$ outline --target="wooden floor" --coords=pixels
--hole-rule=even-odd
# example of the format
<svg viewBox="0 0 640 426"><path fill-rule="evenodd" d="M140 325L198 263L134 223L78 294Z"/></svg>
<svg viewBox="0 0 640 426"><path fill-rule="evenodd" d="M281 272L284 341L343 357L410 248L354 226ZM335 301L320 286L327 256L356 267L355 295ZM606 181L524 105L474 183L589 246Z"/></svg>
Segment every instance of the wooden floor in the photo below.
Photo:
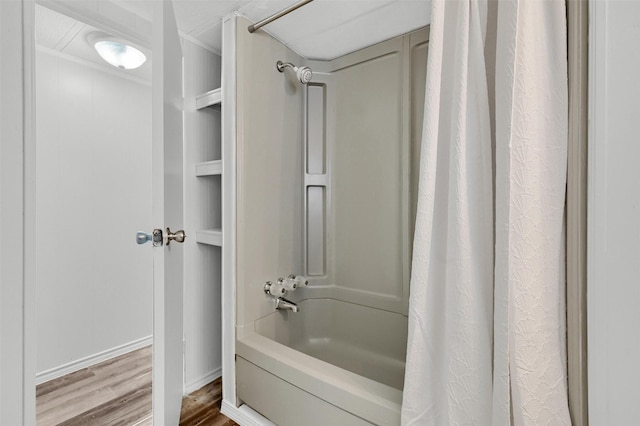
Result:
<svg viewBox="0 0 640 426"><path fill-rule="evenodd" d="M220 409L222 393L222 385L221 378L220 378L211 383L183 398L180 422L180 426L237 426L237 423L220 413Z"/></svg>
<svg viewBox="0 0 640 426"><path fill-rule="evenodd" d="M151 405L151 361L152 352L149 346L36 386L37 426L107 426L152 426ZM237 424L220 413L221 391L221 380L218 379L183 399L180 426L231 426Z"/></svg>

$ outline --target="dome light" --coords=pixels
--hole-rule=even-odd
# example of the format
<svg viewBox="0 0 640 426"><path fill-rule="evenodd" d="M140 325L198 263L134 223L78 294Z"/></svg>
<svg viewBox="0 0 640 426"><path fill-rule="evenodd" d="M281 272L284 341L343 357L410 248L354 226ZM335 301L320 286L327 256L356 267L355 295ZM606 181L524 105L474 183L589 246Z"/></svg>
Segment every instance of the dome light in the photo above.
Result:
<svg viewBox="0 0 640 426"><path fill-rule="evenodd" d="M143 65L146 61L146 55L139 49L114 37L102 34L91 33L88 38L89 43L93 46L103 60L115 67L128 70L137 68Z"/></svg>

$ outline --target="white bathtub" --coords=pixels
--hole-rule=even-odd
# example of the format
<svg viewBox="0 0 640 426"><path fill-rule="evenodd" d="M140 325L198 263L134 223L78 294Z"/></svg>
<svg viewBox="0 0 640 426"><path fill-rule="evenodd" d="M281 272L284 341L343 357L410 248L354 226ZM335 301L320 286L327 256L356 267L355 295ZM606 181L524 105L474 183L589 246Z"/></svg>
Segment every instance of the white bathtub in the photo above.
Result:
<svg viewBox="0 0 640 426"><path fill-rule="evenodd" d="M309 299L299 303L300 312L277 311L255 322L253 331L237 341L237 372L238 398L278 425L354 425L367 424L396 425L400 423L400 409L406 352L407 318L399 314L331 299Z"/></svg>

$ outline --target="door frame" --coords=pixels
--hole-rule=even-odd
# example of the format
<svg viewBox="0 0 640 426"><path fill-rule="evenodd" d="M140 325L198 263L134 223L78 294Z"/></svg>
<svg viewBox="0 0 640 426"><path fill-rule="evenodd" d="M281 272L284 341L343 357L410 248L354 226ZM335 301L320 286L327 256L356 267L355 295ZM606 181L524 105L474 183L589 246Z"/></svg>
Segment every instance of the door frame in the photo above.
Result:
<svg viewBox="0 0 640 426"><path fill-rule="evenodd" d="M2 207L0 218L0 244L7 245L0 250L0 375L0 424L36 426L36 361L37 339L36 250L36 132L35 95L35 9L36 3L93 26L106 27L115 34L146 47L151 47L152 34L122 25L118 18L83 6L73 6L60 0L0 0L0 52L3 58L0 76L0 104L3 114L0 118L0 132L2 139L0 146L0 203Z"/></svg>
<svg viewBox="0 0 640 426"><path fill-rule="evenodd" d="M35 425L35 347L36 343L35 310L35 136L34 69L35 45L34 35L35 21L35 0L22 0L8 2L0 1L0 53L3 59L0 74L0 133L2 140L0 147L0 201L2 208L0 219L0 380L0 424L10 424Z"/></svg>

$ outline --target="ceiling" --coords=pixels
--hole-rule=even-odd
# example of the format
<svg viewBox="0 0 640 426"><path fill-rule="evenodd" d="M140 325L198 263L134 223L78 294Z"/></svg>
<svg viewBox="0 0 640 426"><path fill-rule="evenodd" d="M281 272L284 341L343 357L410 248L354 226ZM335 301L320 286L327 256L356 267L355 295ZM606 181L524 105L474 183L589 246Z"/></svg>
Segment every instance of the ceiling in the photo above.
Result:
<svg viewBox="0 0 640 426"><path fill-rule="evenodd" d="M316 0L269 24L258 31L267 31L301 55L309 59L332 59L387 39L421 28L429 23L430 0ZM299 0L173 0L178 27L182 34L196 40L217 52L221 52L221 39L222 17L237 12L256 22L265 18L297 2ZM69 17L41 6L37 6L36 42L41 46L103 65L102 60L86 41L87 34L97 29ZM154 0L98 0L98 2L109 3L147 20L151 20ZM128 72L132 75L147 79L150 75L150 63L137 70ZM74 0L52 0L56 2L70 2Z"/></svg>
<svg viewBox="0 0 640 426"><path fill-rule="evenodd" d="M316 0L262 28L308 59L331 59L393 37L421 28L429 23L430 7L430 0ZM259 21L297 2L299 0L173 0L176 17L180 31L196 39L217 51L221 51L221 21L224 16L236 11L255 22ZM151 2L147 0L112 0L117 4L148 19L151 18Z"/></svg>
<svg viewBox="0 0 640 426"><path fill-rule="evenodd" d="M430 2L426 0L316 0L263 28L268 31L304 57L311 59L332 59L362 48L423 27L429 23ZM252 2L244 13L251 20L258 21L276 11L272 8L266 12L254 7L256 2ZM271 2L285 6L288 2Z"/></svg>

